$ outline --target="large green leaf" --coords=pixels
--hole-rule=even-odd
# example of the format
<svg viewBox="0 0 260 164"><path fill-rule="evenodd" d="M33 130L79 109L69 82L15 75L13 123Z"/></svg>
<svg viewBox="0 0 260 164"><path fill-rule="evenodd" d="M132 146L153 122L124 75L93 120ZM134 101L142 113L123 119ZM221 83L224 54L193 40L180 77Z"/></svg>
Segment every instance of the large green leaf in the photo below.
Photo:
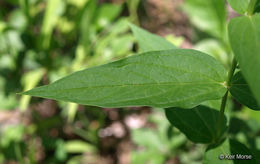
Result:
<svg viewBox="0 0 260 164"><path fill-rule="evenodd" d="M248 107L255 110L260 110L260 106L258 105L256 100L253 95L247 83L243 77L241 72L239 72L234 75L236 76L233 76L230 91L232 96L240 103L247 106Z"/></svg>
<svg viewBox="0 0 260 164"><path fill-rule="evenodd" d="M253 12L260 12L260 0L258 0L258 1L255 6L255 11Z"/></svg>
<svg viewBox="0 0 260 164"><path fill-rule="evenodd" d="M188 15L191 21L196 27L205 32L207 32L214 36L219 37L223 37L225 33L226 23L226 15L227 15L225 7L225 0L186 0L184 4L184 9L185 11Z"/></svg>
<svg viewBox="0 0 260 164"><path fill-rule="evenodd" d="M222 65L218 63L215 59L210 56L198 51L185 49L176 49L174 50L167 50L163 51L149 52L134 56L108 64L88 69L74 73L49 85L33 89L24 93L28 95L73 102L81 104L105 107L141 106L164 107L184 107L188 108L193 107L206 100L217 99L221 98L227 90L223 84L226 78L226 72Z"/></svg>
<svg viewBox="0 0 260 164"><path fill-rule="evenodd" d="M135 37L136 37L138 44L142 52L149 51L166 50L170 49L174 49L176 48L173 44L169 42L165 39L157 35L151 33L136 26L132 24L130 24L130 26L133 32Z"/></svg>
<svg viewBox="0 0 260 164"><path fill-rule="evenodd" d="M237 12L241 14L247 13L245 12L247 11L249 4L249 0L228 0L229 3L232 8Z"/></svg>
<svg viewBox="0 0 260 164"><path fill-rule="evenodd" d="M226 130L227 129L226 125L227 121L225 117L224 122L225 123L221 124L220 129L218 129L218 121L219 111L210 108L205 106L198 106L192 109L173 108L169 108L165 110L166 116L170 123L177 128L182 132L192 141L196 143L217 143L221 139L223 134ZM220 133L217 132L219 131Z"/></svg>
<svg viewBox="0 0 260 164"><path fill-rule="evenodd" d="M213 164L211 163L218 164L256 164L255 158L256 158L246 146L239 142L234 140L228 139L227 140L217 147L213 148L214 147L209 147L204 155L203 162L203 164ZM245 157L246 158L244 155L248 155L247 158L249 158L250 155L251 157L251 159L246 159L242 160L241 158ZM231 159L236 158L233 160Z"/></svg>
<svg viewBox="0 0 260 164"><path fill-rule="evenodd" d="M229 39L236 58L239 63L239 65L243 74L243 75L248 83L251 90L255 96L258 102L259 105L260 101L260 78L259 74L260 68L260 14L256 14L250 17L244 16L235 18L230 21L229 26Z"/></svg>

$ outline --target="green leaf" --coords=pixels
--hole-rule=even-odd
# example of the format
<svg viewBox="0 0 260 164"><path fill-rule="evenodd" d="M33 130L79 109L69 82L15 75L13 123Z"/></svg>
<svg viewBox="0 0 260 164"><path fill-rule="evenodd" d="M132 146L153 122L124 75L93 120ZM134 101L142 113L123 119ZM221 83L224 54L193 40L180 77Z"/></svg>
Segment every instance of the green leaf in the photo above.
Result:
<svg viewBox="0 0 260 164"><path fill-rule="evenodd" d="M225 33L226 23L226 16L227 14L225 6L226 6L225 1L226 0L186 0L184 4L184 10L188 15L192 23L199 29L205 32L207 32L216 37L223 37Z"/></svg>
<svg viewBox="0 0 260 164"><path fill-rule="evenodd" d="M58 100L74 102L80 104L107 107L144 106L161 107L175 107L177 106L187 108L193 107L204 101L214 99L218 99L222 97L226 91L224 84L226 77L226 72L222 65L218 63L215 59L208 55L198 51L185 49L177 49L173 50L169 50L153 52L149 52L134 56L108 64L88 69L74 73L49 85L40 87L26 92L23 94Z"/></svg>
<svg viewBox="0 0 260 164"><path fill-rule="evenodd" d="M177 128L183 133L187 136L188 139L196 143L215 143L219 142L220 139L228 127L226 125L227 121L225 116L224 122L221 126L220 135L217 134L219 129L218 128L218 121L219 111L210 108L205 106L198 106L192 109L173 108L169 108L165 110L167 119L168 119L171 124Z"/></svg>
<svg viewBox="0 0 260 164"><path fill-rule="evenodd" d="M136 26L132 24L130 24L130 26L133 32L135 37L136 37L138 44L142 52L149 51L165 50L172 49L176 49L176 48L173 44L169 42L165 39L157 35L151 33Z"/></svg>
<svg viewBox="0 0 260 164"><path fill-rule="evenodd" d="M59 18L62 14L64 11L64 7L65 3L61 0L48 0L46 10L44 14L44 18L41 30L41 38L42 48L47 49L49 48L51 39L52 32Z"/></svg>
<svg viewBox="0 0 260 164"><path fill-rule="evenodd" d="M227 68L229 68L231 61L229 60L231 56L227 55L224 45L221 42L216 39L203 39L203 40L195 44L193 48L195 49L211 55L213 57L222 63Z"/></svg>
<svg viewBox="0 0 260 164"><path fill-rule="evenodd" d="M227 139L227 140L217 147L214 148L210 146L204 155L203 162L203 164L213 164L211 163L218 164L256 164L255 157L247 147L241 143L237 141L229 139ZM240 155L251 155L252 159L244 160L239 159ZM234 160L228 160L228 158L237 158ZM235 156L230 156L230 155L234 155ZM224 159L219 159L222 158Z"/></svg>
<svg viewBox="0 0 260 164"><path fill-rule="evenodd" d="M149 150L141 151L131 152L131 163L139 163L137 164L147 163L152 164L165 163L166 157L166 155L162 154L158 154L158 151L151 150L147 149Z"/></svg>
<svg viewBox="0 0 260 164"><path fill-rule="evenodd" d="M255 6L255 11L253 12L257 12L255 13L260 12L260 0L258 0L258 1Z"/></svg>
<svg viewBox="0 0 260 164"><path fill-rule="evenodd" d="M55 144L56 148L54 155L56 159L60 160L58 161L63 161L67 158L67 154L65 150L64 143L65 142L61 139L58 139Z"/></svg>
<svg viewBox="0 0 260 164"><path fill-rule="evenodd" d="M241 14L242 14L246 13L249 5L249 0L228 0L229 3L232 8L237 12Z"/></svg>
<svg viewBox="0 0 260 164"><path fill-rule="evenodd" d="M13 54L20 51L24 50L25 46L22 40L21 35L18 31L13 30L9 30L4 33L0 34L0 56L4 55L5 53L10 54L10 53ZM1 68L2 66L2 65L0 66Z"/></svg>
<svg viewBox="0 0 260 164"><path fill-rule="evenodd" d="M24 14L21 10L16 10L12 12L8 22L9 26L13 29L16 29L17 31L21 31L21 32L26 28L27 24L26 16Z"/></svg>
<svg viewBox="0 0 260 164"><path fill-rule="evenodd" d="M160 136L158 135L158 131L157 131L150 129L146 128L142 128L140 129L136 129L132 131L132 138L134 143L140 146L142 146L149 149L157 152L158 153L163 152L167 149L165 144L162 144ZM149 138L149 140L146 139Z"/></svg>
<svg viewBox="0 0 260 164"><path fill-rule="evenodd" d="M116 18L120 13L122 10L122 6L118 5L110 4L108 3L106 4L107 3L103 4L99 7L98 8L98 9L95 21L94 23L97 27L97 29L98 29L108 26L110 22Z"/></svg>
<svg viewBox="0 0 260 164"><path fill-rule="evenodd" d="M229 38L233 51L241 69L243 75L245 79L248 83L251 90L255 96L258 102L259 105L260 103L260 75L259 77L260 64L260 14L256 14L250 17L244 16L235 18L230 21L228 29L229 31Z"/></svg>
<svg viewBox="0 0 260 164"><path fill-rule="evenodd" d="M250 138L254 139L254 135L255 136L257 135L259 131L260 125L257 120L249 118L248 120L243 120L236 117L231 117L229 121L229 131L228 133L233 136L241 136L241 134L245 136L245 141L246 140L247 140L246 138ZM241 137L237 137L240 138L241 140ZM255 147L252 145L251 145L251 146ZM243 114L245 114L244 112ZM258 115L257 113L256 115Z"/></svg>
<svg viewBox="0 0 260 164"><path fill-rule="evenodd" d="M86 153L95 152L96 150L96 148L92 145L86 142L79 140L71 140L66 142L65 143L65 148L67 153Z"/></svg>
<svg viewBox="0 0 260 164"><path fill-rule="evenodd" d="M2 34L5 30L7 27L7 23L1 20L0 23L0 32L1 36Z"/></svg>
<svg viewBox="0 0 260 164"><path fill-rule="evenodd" d="M232 96L240 103L252 109L256 110L260 110L260 108L248 85L243 76L241 72L239 72L235 74L232 79L230 91Z"/></svg>

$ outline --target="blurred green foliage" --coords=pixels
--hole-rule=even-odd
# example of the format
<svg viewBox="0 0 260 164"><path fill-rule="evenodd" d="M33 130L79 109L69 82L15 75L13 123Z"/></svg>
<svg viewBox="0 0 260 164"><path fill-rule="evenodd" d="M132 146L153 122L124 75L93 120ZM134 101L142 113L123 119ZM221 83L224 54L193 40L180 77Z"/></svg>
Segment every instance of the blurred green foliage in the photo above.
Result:
<svg viewBox="0 0 260 164"><path fill-rule="evenodd" d="M127 17L122 16L122 11L126 4L99 3L95 0L8 0L0 2L0 108L1 111L22 111L18 119L23 119L27 117L23 113L30 107L31 97L18 95L16 93L33 88L37 85L49 83L61 77L70 73L81 69L121 58L132 53L134 39L129 30ZM78 163L82 160L82 156L72 156L68 154L80 154L88 152L94 155L98 148L92 144L97 144L97 129L91 130L88 126L90 119L85 123L86 129L75 130L75 133L82 134L85 140L72 140L66 141L60 137L53 138L48 135L49 128L57 128L59 131L67 117L71 123L74 119L78 105L69 103L59 102L58 107L65 109L61 114L44 120L36 115L29 127L21 125L12 125L1 123L0 128L1 143L0 146L0 161L19 161L19 163L37 163L37 156L34 150L39 148L36 143L40 139L45 152L54 151L53 156L45 156L44 163ZM104 122L104 116L99 122ZM93 117L98 119L98 115ZM29 139L24 138L29 135Z"/></svg>

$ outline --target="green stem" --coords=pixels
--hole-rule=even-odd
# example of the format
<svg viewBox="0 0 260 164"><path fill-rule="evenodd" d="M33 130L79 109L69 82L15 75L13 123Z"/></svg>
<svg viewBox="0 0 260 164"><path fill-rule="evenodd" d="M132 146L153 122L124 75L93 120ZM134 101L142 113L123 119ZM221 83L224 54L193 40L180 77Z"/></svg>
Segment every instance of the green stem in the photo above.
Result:
<svg viewBox="0 0 260 164"><path fill-rule="evenodd" d="M16 142L14 146L15 152L15 154L20 163L21 164L25 164L25 163L22 156L21 149L19 143Z"/></svg>
<svg viewBox="0 0 260 164"><path fill-rule="evenodd" d="M221 131L221 127L223 123L224 118L224 114L227 101L228 95L228 91L231 84L231 81L237 65L237 60L236 62L235 58L233 58L232 65L228 73L227 85L227 89L228 89L222 99L220 110L218 121L217 127L218 131L218 135L220 135Z"/></svg>
<svg viewBox="0 0 260 164"><path fill-rule="evenodd" d="M237 60L236 62L235 58L233 58L232 65L231 64L231 69L229 71L228 75L227 86L230 87L232 78L234 73L237 66Z"/></svg>
<svg viewBox="0 0 260 164"><path fill-rule="evenodd" d="M27 0L19 0L19 2L20 6L26 17L29 24L31 23L30 8L29 1Z"/></svg>
<svg viewBox="0 0 260 164"><path fill-rule="evenodd" d="M249 16L250 14L250 16L253 15L255 7L257 0L250 0L250 1L247 12Z"/></svg>
<svg viewBox="0 0 260 164"><path fill-rule="evenodd" d="M130 15L130 19L134 24L139 25L140 25L140 24L137 11L138 6L140 2L140 0L128 0L126 1L127 5Z"/></svg>

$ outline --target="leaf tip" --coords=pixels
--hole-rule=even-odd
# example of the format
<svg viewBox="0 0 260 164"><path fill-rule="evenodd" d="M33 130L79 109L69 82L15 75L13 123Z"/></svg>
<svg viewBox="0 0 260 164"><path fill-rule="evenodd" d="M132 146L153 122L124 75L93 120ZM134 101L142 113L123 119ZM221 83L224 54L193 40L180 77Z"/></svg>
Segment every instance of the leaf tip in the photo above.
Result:
<svg viewBox="0 0 260 164"><path fill-rule="evenodd" d="M32 90L26 90L28 91L24 91L16 93L18 95L30 95L30 91Z"/></svg>

